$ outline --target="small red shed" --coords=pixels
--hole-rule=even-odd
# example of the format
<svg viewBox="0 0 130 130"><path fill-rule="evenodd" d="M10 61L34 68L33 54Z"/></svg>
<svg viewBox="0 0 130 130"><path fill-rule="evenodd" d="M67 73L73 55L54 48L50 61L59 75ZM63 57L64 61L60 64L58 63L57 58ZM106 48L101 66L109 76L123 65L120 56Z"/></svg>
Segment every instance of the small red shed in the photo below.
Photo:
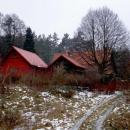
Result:
<svg viewBox="0 0 130 130"><path fill-rule="evenodd" d="M31 73L33 72L37 72L39 71L40 73L42 69L44 71L48 66L37 54L21 49L17 47L13 46L7 56L2 60L1 65L1 71L3 74L7 74L12 73L19 75L24 74L31 72Z"/></svg>

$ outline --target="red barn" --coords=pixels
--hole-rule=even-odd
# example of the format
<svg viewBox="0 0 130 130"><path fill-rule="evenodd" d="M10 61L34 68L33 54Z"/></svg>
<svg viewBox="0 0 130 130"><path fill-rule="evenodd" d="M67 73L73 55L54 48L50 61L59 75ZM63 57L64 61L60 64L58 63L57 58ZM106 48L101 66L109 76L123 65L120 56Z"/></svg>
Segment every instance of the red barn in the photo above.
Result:
<svg viewBox="0 0 130 130"><path fill-rule="evenodd" d="M66 51L68 52L56 53L55 53L51 62L48 68L48 70L50 70L51 72L52 68L54 68L62 64L63 66L64 64L65 68L68 68L73 71L74 69L75 73L77 71L82 71L80 72L87 71L89 72L94 71L98 71L98 67L97 66L94 62L89 59L91 55L91 52L81 53L83 52L79 53L81 52L70 52ZM109 74L108 75L113 73L111 64L110 66L105 69L105 74ZM102 59L102 55L98 52L97 53L97 59L98 57L100 61Z"/></svg>
<svg viewBox="0 0 130 130"><path fill-rule="evenodd" d="M54 68L59 67L57 66L63 65L65 70L69 71L67 72L77 73L81 74L85 72L86 68L86 66L82 64L78 61L75 60L75 58L73 58L66 53L56 53L53 58L48 68L48 70L53 72Z"/></svg>
<svg viewBox="0 0 130 130"><path fill-rule="evenodd" d="M2 60L1 65L1 71L3 74L7 74L11 73L19 75L28 73L37 72L41 72L42 69L43 71L48 67L46 63L36 54L19 48L14 46L13 46L7 56Z"/></svg>

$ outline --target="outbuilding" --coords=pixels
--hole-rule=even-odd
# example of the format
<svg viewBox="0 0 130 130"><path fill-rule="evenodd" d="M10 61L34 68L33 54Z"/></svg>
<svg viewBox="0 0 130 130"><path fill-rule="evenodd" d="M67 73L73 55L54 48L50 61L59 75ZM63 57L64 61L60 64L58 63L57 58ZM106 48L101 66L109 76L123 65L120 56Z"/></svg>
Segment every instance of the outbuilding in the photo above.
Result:
<svg viewBox="0 0 130 130"><path fill-rule="evenodd" d="M83 74L85 72L86 68L86 66L82 64L78 61L76 60L77 59L71 56L67 53L56 53L53 58L50 64L49 65L48 70L52 71L53 72L55 68L56 68L62 65L67 72L74 73Z"/></svg>
<svg viewBox="0 0 130 130"><path fill-rule="evenodd" d="M27 51L17 47L13 46L6 57L2 60L1 65L1 71L4 75L11 74L19 75L31 73L39 73L45 71L48 66L38 55L32 52Z"/></svg>

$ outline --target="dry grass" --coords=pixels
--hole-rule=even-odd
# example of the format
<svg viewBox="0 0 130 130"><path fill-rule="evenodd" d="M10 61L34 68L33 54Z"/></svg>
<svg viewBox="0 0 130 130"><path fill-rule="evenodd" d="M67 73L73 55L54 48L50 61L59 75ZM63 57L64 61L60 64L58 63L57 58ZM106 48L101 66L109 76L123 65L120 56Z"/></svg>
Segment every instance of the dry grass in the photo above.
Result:
<svg viewBox="0 0 130 130"><path fill-rule="evenodd" d="M8 85L10 82L8 81L12 81L10 79L10 77L6 77L2 76L0 78L1 82L0 87L0 129L5 130L13 130L16 126L21 124L22 122L23 124L23 119L20 112L17 108L8 107L8 102L9 104L8 100L10 100L10 98L11 94L10 89Z"/></svg>
<svg viewBox="0 0 130 130"><path fill-rule="evenodd" d="M125 112L127 113L123 113L120 115L114 114L110 115L108 119L107 120L107 121L105 125L106 130L130 130L130 112Z"/></svg>
<svg viewBox="0 0 130 130"><path fill-rule="evenodd" d="M5 130L3 129L8 130L13 130L14 128L22 123L23 123L23 118L21 116L20 112L18 110L14 109L13 110L10 108L6 109L5 109L1 111L0 112L0 129Z"/></svg>
<svg viewBox="0 0 130 130"><path fill-rule="evenodd" d="M107 119L104 125L105 125L106 130L130 130L130 102L127 101L128 97L130 100L130 91L126 90L128 91L124 91L124 95L120 102L118 104L115 109L115 112L114 110L112 114L111 112L111 114Z"/></svg>

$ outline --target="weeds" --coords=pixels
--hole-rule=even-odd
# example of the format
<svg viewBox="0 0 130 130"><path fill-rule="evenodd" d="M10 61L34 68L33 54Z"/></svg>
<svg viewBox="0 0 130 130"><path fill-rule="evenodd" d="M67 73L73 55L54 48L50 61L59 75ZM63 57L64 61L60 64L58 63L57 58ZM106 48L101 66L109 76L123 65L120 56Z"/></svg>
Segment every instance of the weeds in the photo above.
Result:
<svg viewBox="0 0 130 130"><path fill-rule="evenodd" d="M21 124L23 121L23 120L19 111L16 109L6 108L8 109L1 110L0 113L0 128L8 130L11 130L15 128L13 127L17 127L16 126Z"/></svg>
<svg viewBox="0 0 130 130"><path fill-rule="evenodd" d="M4 130L12 130L15 126L20 125L20 124L22 121L21 113L19 112L17 108L15 109L9 106L8 105L9 102L8 102L10 94L10 89L7 84L7 81L9 81L9 77L4 77L4 76L2 77L1 75L1 77L0 81L1 79L0 92L0 100L1 98L0 103L0 128Z"/></svg>

